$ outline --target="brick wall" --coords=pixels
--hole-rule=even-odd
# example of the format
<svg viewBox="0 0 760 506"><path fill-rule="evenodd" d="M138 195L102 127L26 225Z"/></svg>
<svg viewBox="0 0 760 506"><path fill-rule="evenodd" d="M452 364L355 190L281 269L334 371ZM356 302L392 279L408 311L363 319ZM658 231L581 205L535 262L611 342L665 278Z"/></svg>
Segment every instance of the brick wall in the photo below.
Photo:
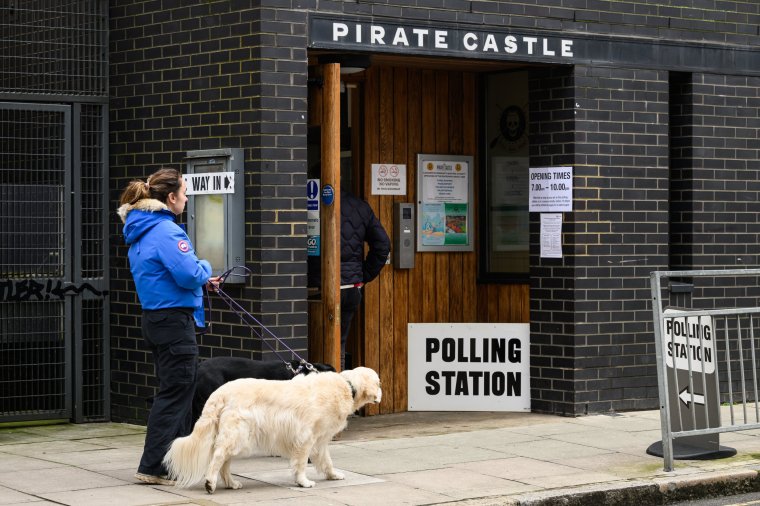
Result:
<svg viewBox="0 0 760 506"><path fill-rule="evenodd" d="M674 268L759 267L760 263L757 246L760 242L760 193L760 176L758 132L760 128L760 78L703 74L674 75L672 86L674 98L673 114L677 127L672 131L673 157L673 186L671 192L673 229L671 233L671 261Z"/></svg>
<svg viewBox="0 0 760 506"><path fill-rule="evenodd" d="M532 215L531 276L531 314L533 406L536 410L573 415L599 411L652 408L656 406L656 376L648 289L648 272L668 266L668 73L645 70L579 67L572 70L552 71L550 77L538 72L531 82L531 166L574 165L574 212L564 214L564 259L539 259L538 215Z"/></svg>
<svg viewBox="0 0 760 506"><path fill-rule="evenodd" d="M245 289L231 286L226 290L290 347L303 351L306 346L305 232L306 130L306 13L299 11L266 7L266 2L185 2L178 8L163 8L161 2L139 2L111 1L110 160L112 205L115 210L119 194L131 178L143 178L162 164L183 169L182 159L188 150L239 147L245 149L245 183L246 263L254 272ZM155 383L151 358L142 344L138 303L128 268L119 219L113 214L111 231L112 363L112 415L114 420L142 423L147 417L145 398L152 395ZM214 332L199 339L201 356L228 354L258 358L271 355L234 313L222 312L222 302L212 299Z"/></svg>

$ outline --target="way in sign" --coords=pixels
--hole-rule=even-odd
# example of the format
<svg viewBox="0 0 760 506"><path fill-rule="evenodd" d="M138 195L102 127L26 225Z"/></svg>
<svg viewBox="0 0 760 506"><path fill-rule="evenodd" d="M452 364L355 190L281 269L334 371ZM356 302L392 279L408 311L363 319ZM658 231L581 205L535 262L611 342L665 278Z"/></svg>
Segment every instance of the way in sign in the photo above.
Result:
<svg viewBox="0 0 760 506"><path fill-rule="evenodd" d="M211 175L206 175L203 177L192 178L192 187L193 191L200 192L211 190L219 190L223 189L222 184L223 179L221 175L216 175L212 177ZM225 189L230 183L226 180L224 185ZM210 188L209 183L211 183L211 187Z"/></svg>
<svg viewBox="0 0 760 506"><path fill-rule="evenodd" d="M187 195L209 194L234 193L234 172L219 172L217 173L210 173L188 174L183 176L187 184Z"/></svg>

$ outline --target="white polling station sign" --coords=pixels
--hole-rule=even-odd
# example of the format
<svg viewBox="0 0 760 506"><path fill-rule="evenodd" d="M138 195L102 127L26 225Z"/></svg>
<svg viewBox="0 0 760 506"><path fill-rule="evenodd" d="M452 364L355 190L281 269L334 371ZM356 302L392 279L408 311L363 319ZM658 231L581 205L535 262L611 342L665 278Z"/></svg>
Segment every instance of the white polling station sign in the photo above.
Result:
<svg viewBox="0 0 760 506"><path fill-rule="evenodd" d="M234 185L235 181L234 172L211 172L213 173L182 174L187 186L187 195L219 194L234 193Z"/></svg>
<svg viewBox="0 0 760 506"><path fill-rule="evenodd" d="M408 324L408 411L530 411L529 324L441 323Z"/></svg>
<svg viewBox="0 0 760 506"><path fill-rule="evenodd" d="M669 318L668 315L673 313L673 310L667 309L663 312L663 344L667 367L685 370L690 370L689 363L693 372L703 372L710 374L715 373L715 354L713 322L711 316Z"/></svg>

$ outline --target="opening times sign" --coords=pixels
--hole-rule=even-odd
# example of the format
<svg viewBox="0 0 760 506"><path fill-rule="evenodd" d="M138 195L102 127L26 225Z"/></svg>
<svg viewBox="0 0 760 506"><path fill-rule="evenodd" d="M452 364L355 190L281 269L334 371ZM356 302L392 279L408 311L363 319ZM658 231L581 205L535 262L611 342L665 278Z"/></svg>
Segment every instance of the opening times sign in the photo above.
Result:
<svg viewBox="0 0 760 506"><path fill-rule="evenodd" d="M413 411L530 411L529 324L489 324L467 323L455 324L408 324L408 410Z"/></svg>
<svg viewBox="0 0 760 506"><path fill-rule="evenodd" d="M573 171L573 167L543 167L543 168L529 168L529 212L572 212Z"/></svg>

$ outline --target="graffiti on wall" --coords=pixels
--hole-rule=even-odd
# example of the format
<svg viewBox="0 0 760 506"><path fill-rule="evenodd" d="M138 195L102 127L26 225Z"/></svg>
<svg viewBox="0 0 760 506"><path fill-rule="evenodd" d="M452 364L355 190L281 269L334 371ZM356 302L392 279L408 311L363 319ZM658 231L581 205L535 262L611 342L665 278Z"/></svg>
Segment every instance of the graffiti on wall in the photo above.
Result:
<svg viewBox="0 0 760 506"><path fill-rule="evenodd" d="M104 297L108 295L108 290L99 291L88 283L75 284L63 281L59 279L37 280L28 279L18 280L5 279L0 281L0 302L39 301L62 299L67 295L78 295L84 292L88 292L98 297Z"/></svg>

